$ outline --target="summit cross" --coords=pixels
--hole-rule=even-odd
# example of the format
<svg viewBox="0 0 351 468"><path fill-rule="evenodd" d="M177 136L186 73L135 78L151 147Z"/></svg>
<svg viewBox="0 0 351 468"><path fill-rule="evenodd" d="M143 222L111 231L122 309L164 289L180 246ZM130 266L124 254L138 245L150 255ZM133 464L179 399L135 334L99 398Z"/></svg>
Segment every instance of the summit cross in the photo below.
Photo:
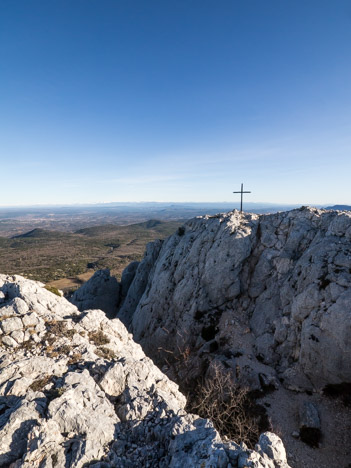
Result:
<svg viewBox="0 0 351 468"><path fill-rule="evenodd" d="M241 199L240 212L242 212L243 198L243 193L252 193L249 191L244 191L243 188L243 182L241 185L241 189L242 190L238 191L232 193L240 193L241 195Z"/></svg>

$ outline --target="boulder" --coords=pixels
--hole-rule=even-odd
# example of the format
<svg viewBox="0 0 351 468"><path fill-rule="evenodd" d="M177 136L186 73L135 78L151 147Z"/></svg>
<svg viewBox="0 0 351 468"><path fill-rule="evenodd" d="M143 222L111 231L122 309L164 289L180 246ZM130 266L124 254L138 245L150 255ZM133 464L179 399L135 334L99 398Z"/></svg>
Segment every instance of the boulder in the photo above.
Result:
<svg viewBox="0 0 351 468"><path fill-rule="evenodd" d="M299 433L301 440L313 447L318 447L321 440L321 424L317 406L310 402L306 401L301 405L299 413L300 421L300 429Z"/></svg>
<svg viewBox="0 0 351 468"><path fill-rule="evenodd" d="M96 309L102 309L109 317L113 317L116 315L117 307L119 300L120 286L116 278L111 276L109 269L97 270L94 274L83 286L76 290L70 300L71 303L77 306L79 310Z"/></svg>

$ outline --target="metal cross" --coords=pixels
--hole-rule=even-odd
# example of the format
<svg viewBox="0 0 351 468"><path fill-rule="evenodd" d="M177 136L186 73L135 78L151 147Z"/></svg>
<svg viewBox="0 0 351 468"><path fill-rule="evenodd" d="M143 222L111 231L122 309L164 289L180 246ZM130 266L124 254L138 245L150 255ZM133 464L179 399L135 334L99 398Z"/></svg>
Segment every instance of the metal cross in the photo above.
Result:
<svg viewBox="0 0 351 468"><path fill-rule="evenodd" d="M249 191L243 191L243 182L241 185L241 191L232 192L235 193L240 193L241 195L241 199L240 212L242 212L243 198L243 193L252 193Z"/></svg>

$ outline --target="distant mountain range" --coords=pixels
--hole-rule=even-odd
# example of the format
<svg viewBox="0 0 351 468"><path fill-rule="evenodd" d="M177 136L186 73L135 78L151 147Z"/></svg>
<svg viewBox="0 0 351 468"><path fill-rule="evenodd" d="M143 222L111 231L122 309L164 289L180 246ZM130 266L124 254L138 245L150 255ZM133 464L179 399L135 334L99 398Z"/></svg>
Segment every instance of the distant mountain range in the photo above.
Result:
<svg viewBox="0 0 351 468"><path fill-rule="evenodd" d="M346 211L351 211L351 206L349 205L335 205L331 206L325 207L325 209L332 210L338 210L343 211L348 210Z"/></svg>

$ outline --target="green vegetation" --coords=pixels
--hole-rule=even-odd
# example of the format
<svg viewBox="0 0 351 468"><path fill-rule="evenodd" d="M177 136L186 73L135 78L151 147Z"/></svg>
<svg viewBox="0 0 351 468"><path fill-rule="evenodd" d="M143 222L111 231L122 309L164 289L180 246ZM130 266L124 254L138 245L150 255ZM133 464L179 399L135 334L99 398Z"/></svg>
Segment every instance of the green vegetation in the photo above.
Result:
<svg viewBox="0 0 351 468"><path fill-rule="evenodd" d="M124 226L109 224L80 229L72 233L39 229L33 229L24 234L17 235L12 238L0 237L0 272L4 274L17 274L46 283L69 278L69 284L48 284L47 289L52 286L64 290L76 288L91 276L95 270L109 268L114 275L119 278L124 268L131 262L142 258L147 243L159 238L165 238L175 232L181 223L176 221L165 222L156 220L150 220L146 222ZM50 292L57 293L50 288Z"/></svg>
<svg viewBox="0 0 351 468"><path fill-rule="evenodd" d="M45 289L54 294L60 297L61 297L61 295L59 291L56 287L47 285L46 284Z"/></svg>

